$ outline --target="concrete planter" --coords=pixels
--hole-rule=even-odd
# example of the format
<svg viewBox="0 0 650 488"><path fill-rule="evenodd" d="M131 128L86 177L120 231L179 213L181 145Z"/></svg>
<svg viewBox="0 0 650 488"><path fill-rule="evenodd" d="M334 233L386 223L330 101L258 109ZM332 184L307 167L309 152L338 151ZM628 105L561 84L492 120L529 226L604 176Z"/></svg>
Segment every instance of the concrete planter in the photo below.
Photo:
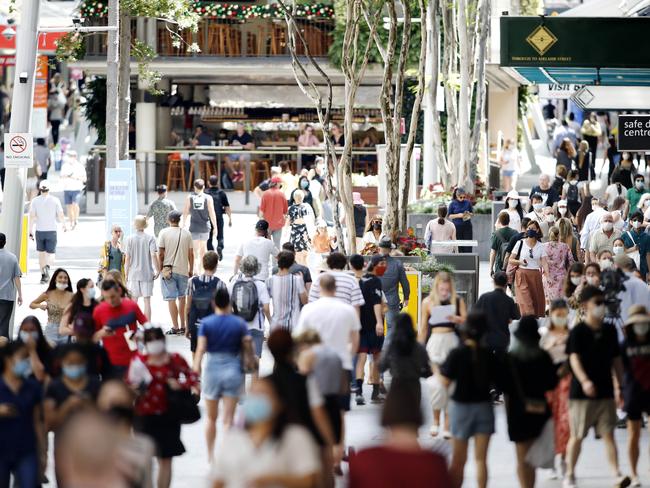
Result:
<svg viewBox="0 0 650 488"><path fill-rule="evenodd" d="M479 245L477 250L480 260L489 260L490 244L490 240L493 228L491 214L476 214L472 219L473 235L473 239L478 241ZM409 213L407 216L407 226L414 229L417 237L423 240L426 226L430 220L437 218L435 214L421 214Z"/></svg>

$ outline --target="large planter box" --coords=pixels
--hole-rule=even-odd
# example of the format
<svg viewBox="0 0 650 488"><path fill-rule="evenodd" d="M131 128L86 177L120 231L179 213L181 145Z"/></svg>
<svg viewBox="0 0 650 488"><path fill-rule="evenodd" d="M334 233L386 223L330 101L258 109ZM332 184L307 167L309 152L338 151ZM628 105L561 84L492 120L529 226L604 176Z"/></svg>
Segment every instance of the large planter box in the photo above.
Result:
<svg viewBox="0 0 650 488"><path fill-rule="evenodd" d="M488 260L490 249L490 239L493 231L491 214L476 214L472 219L473 235L473 239L478 241L478 247L477 252L481 260ZM438 218L435 214L419 214L409 213L407 216L407 226L414 229L417 237L423 240L426 226L430 220Z"/></svg>

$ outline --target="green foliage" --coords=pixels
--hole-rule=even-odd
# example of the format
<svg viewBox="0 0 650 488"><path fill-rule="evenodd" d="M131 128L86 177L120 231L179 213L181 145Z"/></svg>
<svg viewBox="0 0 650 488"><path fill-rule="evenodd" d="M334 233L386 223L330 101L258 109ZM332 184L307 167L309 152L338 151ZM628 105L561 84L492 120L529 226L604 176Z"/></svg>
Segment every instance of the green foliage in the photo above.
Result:
<svg viewBox="0 0 650 488"><path fill-rule="evenodd" d="M178 30L189 29L193 32L198 31L199 14L194 11L192 2L189 0L121 0L120 8L126 10L131 16L138 17L155 17L174 22L177 26Z"/></svg>
<svg viewBox="0 0 650 488"><path fill-rule="evenodd" d="M157 55L153 49L147 44L137 39L132 42L131 49L131 55L138 63L138 75L140 80L152 95L159 95L163 92L159 90L154 86L162 79L161 73L150 68L150 63Z"/></svg>
<svg viewBox="0 0 650 488"><path fill-rule="evenodd" d="M519 14L523 16L534 16L538 15L542 13L543 7L541 0L519 0Z"/></svg>
<svg viewBox="0 0 650 488"><path fill-rule="evenodd" d="M95 77L85 84L84 93L85 100L81 102L85 115L91 127L95 128L98 134L98 138L95 144L105 144L106 136L106 104L107 100L106 85L106 77Z"/></svg>
<svg viewBox="0 0 650 488"><path fill-rule="evenodd" d="M455 267L447 263L443 263L438 261L434 256L429 256L420 263L416 263L410 266L419 271L424 275L425 274L431 275L440 272L445 272L452 273L455 271Z"/></svg>
<svg viewBox="0 0 650 488"><path fill-rule="evenodd" d="M85 51L85 43L84 36L78 32L69 32L62 36L56 43L56 49L55 56L58 62L75 62L84 57Z"/></svg>

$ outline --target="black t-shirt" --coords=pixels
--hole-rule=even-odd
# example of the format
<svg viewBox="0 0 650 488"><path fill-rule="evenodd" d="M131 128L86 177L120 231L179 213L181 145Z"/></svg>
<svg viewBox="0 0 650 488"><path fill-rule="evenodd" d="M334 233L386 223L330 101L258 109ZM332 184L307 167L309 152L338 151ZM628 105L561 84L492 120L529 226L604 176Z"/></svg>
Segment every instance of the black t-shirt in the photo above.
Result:
<svg viewBox="0 0 650 488"><path fill-rule="evenodd" d="M225 208L229 207L230 205L225 191L215 187L210 187L204 192L211 196L213 200L215 213L217 218L221 218L225 212Z"/></svg>
<svg viewBox="0 0 650 488"><path fill-rule="evenodd" d="M465 403L486 402L491 401L490 391L499 379L501 367L495 355L485 347L471 348L464 344L452 350L440 368L441 375L455 382L455 388L451 397L454 401Z"/></svg>
<svg viewBox="0 0 650 488"><path fill-rule="evenodd" d="M295 263L289 268L289 274L301 274L305 285L313 282L309 268L303 265ZM278 267L274 266L272 269L272 274L278 274Z"/></svg>
<svg viewBox="0 0 650 488"><path fill-rule="evenodd" d="M259 189L263 192L267 191L269 189L271 181L270 179L265 179L267 180L263 180L258 186Z"/></svg>
<svg viewBox="0 0 650 488"><path fill-rule="evenodd" d="M551 206L560 199L558 194L552 186L545 190L541 189L542 188L538 185L532 188L530 195L530 197L535 194L539 194L543 197L546 196L546 200L544 203L545 206Z"/></svg>
<svg viewBox="0 0 650 488"><path fill-rule="evenodd" d="M596 330L581 322L570 331L566 351L569 355L574 353L578 355L583 368L588 378L595 385L597 399L609 399L614 397L612 375L612 364L614 359L620 355L620 351L616 331L612 325L603 324L601 328ZM570 387L569 399L588 399L574 373Z"/></svg>
<svg viewBox="0 0 650 488"><path fill-rule="evenodd" d="M514 249L516 245L520 240L524 238L525 234L524 232L521 232L516 234L510 238L509 243L507 247L506 252L512 254Z"/></svg>
<svg viewBox="0 0 650 488"><path fill-rule="evenodd" d="M85 386L80 392L75 392L69 389L65 384L62 378L58 378L51 381L46 391L45 398L54 400L57 407L64 403L71 395L79 395L85 399L95 402L100 388L100 381L90 376Z"/></svg>
<svg viewBox="0 0 650 488"><path fill-rule="evenodd" d="M365 221L367 213L366 208L362 205L354 205L353 210L354 217L355 223L355 232L357 238L361 238L364 236L365 228Z"/></svg>
<svg viewBox="0 0 650 488"><path fill-rule="evenodd" d="M374 310L374 306L381 303L382 299L382 287L380 278L371 274L366 274L359 280L359 284L365 303L360 309L360 319L362 330L367 332L374 331L377 323Z"/></svg>
<svg viewBox="0 0 650 488"><path fill-rule="evenodd" d="M253 138L252 137L248 132L245 132L240 136L236 133L229 137L229 146L230 144L231 146L234 141L238 141L241 145L241 146L245 146L245 145L253 142Z"/></svg>
<svg viewBox="0 0 650 488"><path fill-rule="evenodd" d="M519 309L512 298L507 295L503 289L496 289L480 296L473 309L481 310L486 313L487 321L487 328L486 341L489 348L493 350L502 351L506 351L510 341L509 322L520 318L520 314Z"/></svg>
<svg viewBox="0 0 650 488"><path fill-rule="evenodd" d="M621 347L622 358L625 370L624 381L624 387L626 395L646 394L650 393L650 342L640 343L634 341L626 340Z"/></svg>

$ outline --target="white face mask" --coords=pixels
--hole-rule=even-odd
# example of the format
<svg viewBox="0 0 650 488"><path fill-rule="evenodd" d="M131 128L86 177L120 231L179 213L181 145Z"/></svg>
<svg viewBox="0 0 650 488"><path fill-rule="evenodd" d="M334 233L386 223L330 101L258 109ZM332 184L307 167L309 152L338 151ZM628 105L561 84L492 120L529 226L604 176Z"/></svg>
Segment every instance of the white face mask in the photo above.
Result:
<svg viewBox="0 0 650 488"><path fill-rule="evenodd" d="M602 305L594 306L591 311L591 316L596 319L598 320L602 320L604 318L605 314L605 306L604 304Z"/></svg>
<svg viewBox="0 0 650 488"><path fill-rule="evenodd" d="M568 322L568 317L564 316L551 316L551 321L553 325L559 327L564 328L567 326Z"/></svg>
<svg viewBox="0 0 650 488"><path fill-rule="evenodd" d="M613 230L613 222L603 222L601 225L601 229L605 232L609 232Z"/></svg>
<svg viewBox="0 0 650 488"><path fill-rule="evenodd" d="M574 286L578 286L581 282L582 281L582 277L578 276L574 277L572 277L570 278L571 282Z"/></svg>
<svg viewBox="0 0 650 488"><path fill-rule="evenodd" d="M516 208L518 203L517 200L510 199L508 203L509 208Z"/></svg>
<svg viewBox="0 0 650 488"><path fill-rule="evenodd" d="M565 207L560 207L559 206L558 211L563 217L567 212L567 208Z"/></svg>
<svg viewBox="0 0 650 488"><path fill-rule="evenodd" d="M542 203L534 203L533 206L534 210L538 211L542 209L544 206L544 204Z"/></svg>
<svg viewBox="0 0 650 488"><path fill-rule="evenodd" d="M632 224L632 225L634 229L638 229L641 225L641 222L637 221L633 221Z"/></svg>
<svg viewBox="0 0 650 488"><path fill-rule="evenodd" d="M545 221L549 223L554 223L555 221L555 217L551 214L550 214L545 217Z"/></svg>
<svg viewBox="0 0 650 488"><path fill-rule="evenodd" d="M614 255L620 255L624 253L624 247L622 246L615 246L614 245L613 250Z"/></svg>
<svg viewBox="0 0 650 488"><path fill-rule="evenodd" d="M650 330L650 324L646 323L639 323L637 324L633 324L633 329L634 333L638 336L645 336L647 335L649 330Z"/></svg>
<svg viewBox="0 0 650 488"><path fill-rule="evenodd" d="M165 340L156 340L152 341L146 343L146 350L148 354L152 355L156 355L161 354L165 352Z"/></svg>
<svg viewBox="0 0 650 488"><path fill-rule="evenodd" d="M586 279L586 283L591 286L598 286L599 278L594 276L587 276Z"/></svg>
<svg viewBox="0 0 650 488"><path fill-rule="evenodd" d="M644 187L644 182L645 181L639 180L635 182L635 186L638 190L642 190Z"/></svg>
<svg viewBox="0 0 650 488"><path fill-rule="evenodd" d="M612 261L608 258L604 258L599 261L599 263L601 270L605 270L610 268L612 265Z"/></svg>
<svg viewBox="0 0 650 488"><path fill-rule="evenodd" d="M63 291L67 289L68 288L68 284L66 283L56 283L56 285L55 285L57 289Z"/></svg>

